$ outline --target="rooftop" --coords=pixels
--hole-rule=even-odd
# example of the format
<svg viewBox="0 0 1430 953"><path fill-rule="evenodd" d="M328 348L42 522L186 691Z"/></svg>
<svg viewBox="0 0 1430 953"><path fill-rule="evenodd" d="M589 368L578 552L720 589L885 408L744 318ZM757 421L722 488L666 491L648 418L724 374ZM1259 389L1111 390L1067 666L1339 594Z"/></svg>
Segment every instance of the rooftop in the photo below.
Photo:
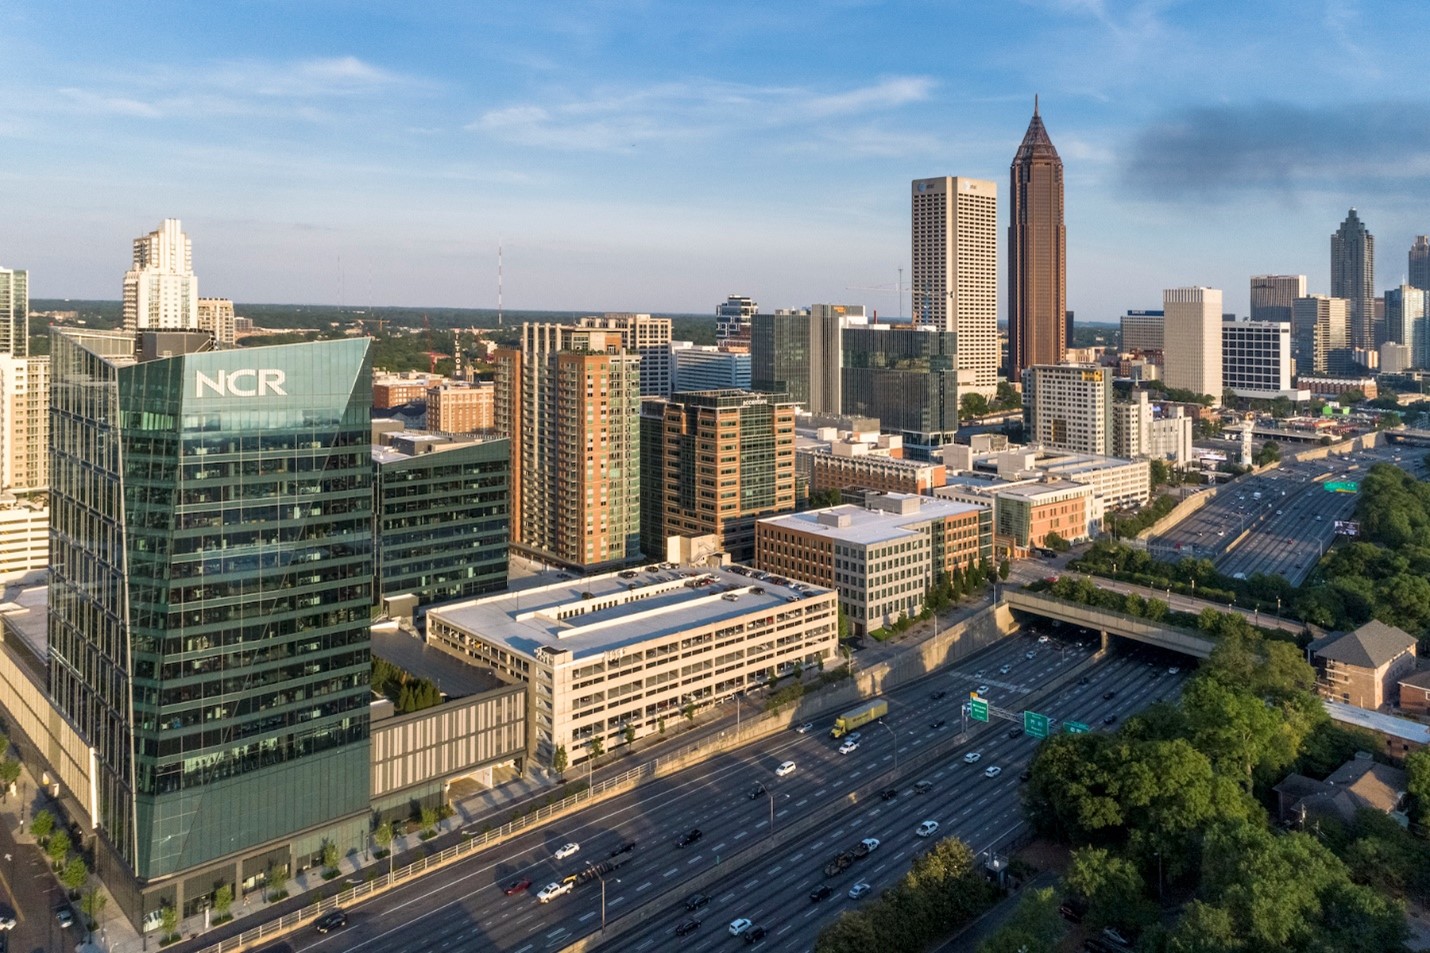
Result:
<svg viewBox="0 0 1430 953"><path fill-rule="evenodd" d="M501 687L505 684L491 672L466 663L425 643L412 635L389 626L377 626L372 627L371 651L373 655L394 664L411 674L431 681L441 692L454 699L473 695Z"/></svg>
<svg viewBox="0 0 1430 953"><path fill-rule="evenodd" d="M1384 735L1422 746L1430 746L1430 726L1404 718L1364 709L1340 702L1324 700L1325 709L1334 721L1368 729Z"/></svg>
<svg viewBox="0 0 1430 953"><path fill-rule="evenodd" d="M832 591L738 566L712 567L680 567L664 563L643 569L607 573L435 607L427 616L502 644L514 652L533 657L539 648L567 650L578 660L665 636L777 609L787 604L832 595Z"/></svg>
<svg viewBox="0 0 1430 953"><path fill-rule="evenodd" d="M761 523L791 530L818 533L840 541L857 545L868 545L912 536L919 532L916 526L933 520L959 516L984 509L977 505L935 497L896 493L884 493L870 499L888 500L893 508L848 504L764 519ZM897 512L905 508L909 512Z"/></svg>
<svg viewBox="0 0 1430 953"><path fill-rule="evenodd" d="M1322 658L1364 668L1377 669L1409 649L1413 652L1417 643L1417 639L1400 629L1372 619L1357 629L1318 648L1315 654Z"/></svg>

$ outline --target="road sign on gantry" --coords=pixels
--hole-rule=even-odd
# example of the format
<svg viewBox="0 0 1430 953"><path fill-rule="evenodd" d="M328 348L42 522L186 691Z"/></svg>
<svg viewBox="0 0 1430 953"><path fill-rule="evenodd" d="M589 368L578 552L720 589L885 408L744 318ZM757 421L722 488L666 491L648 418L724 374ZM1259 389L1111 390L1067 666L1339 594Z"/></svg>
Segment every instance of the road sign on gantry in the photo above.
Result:
<svg viewBox="0 0 1430 953"><path fill-rule="evenodd" d="M977 697L973 697L970 703L970 714L974 721L989 722L989 705L987 701Z"/></svg>
<svg viewBox="0 0 1430 953"><path fill-rule="evenodd" d="M1087 733L1091 730L1088 725L1084 723L1073 721L1065 721L1062 725L1064 732L1069 733Z"/></svg>
<svg viewBox="0 0 1430 953"><path fill-rule="evenodd" d="M1039 739L1048 737L1049 721L1048 716L1032 711L1024 711L1024 732Z"/></svg>

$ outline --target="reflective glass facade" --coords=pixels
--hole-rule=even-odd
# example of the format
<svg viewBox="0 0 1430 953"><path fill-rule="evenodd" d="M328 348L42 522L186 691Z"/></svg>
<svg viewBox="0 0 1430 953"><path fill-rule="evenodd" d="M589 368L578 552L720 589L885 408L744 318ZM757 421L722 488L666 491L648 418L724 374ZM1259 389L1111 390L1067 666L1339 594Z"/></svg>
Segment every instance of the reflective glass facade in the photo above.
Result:
<svg viewBox="0 0 1430 953"><path fill-rule="evenodd" d="M902 433L907 450L917 453L952 442L959 425L958 406L957 333L885 327L847 328L843 331L844 365L842 372L844 414L879 418L882 431Z"/></svg>
<svg viewBox="0 0 1430 953"><path fill-rule="evenodd" d="M367 811L370 785L368 702L373 510L368 341L352 340L185 354L135 362L132 336L116 333L56 332L53 337L50 691L96 751L100 827L111 851L141 880L156 878Z"/></svg>

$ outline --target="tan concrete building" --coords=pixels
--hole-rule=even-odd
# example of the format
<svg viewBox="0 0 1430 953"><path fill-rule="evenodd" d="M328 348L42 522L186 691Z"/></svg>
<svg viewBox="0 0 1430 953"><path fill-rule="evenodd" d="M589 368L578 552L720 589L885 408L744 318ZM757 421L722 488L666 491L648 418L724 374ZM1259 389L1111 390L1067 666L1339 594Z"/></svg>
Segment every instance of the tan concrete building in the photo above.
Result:
<svg viewBox="0 0 1430 953"><path fill-rule="evenodd" d="M1318 687L1324 698L1376 711L1394 699L1400 680L1416 670L1416 638L1393 626L1373 620L1350 633L1329 637L1309 645L1318 676Z"/></svg>
<svg viewBox="0 0 1430 953"><path fill-rule="evenodd" d="M407 372L396 374L378 372L373 375L373 408L380 410L389 410L426 399L427 390L431 387L440 385L442 379L430 375Z"/></svg>
<svg viewBox="0 0 1430 953"><path fill-rule="evenodd" d="M234 305L232 299L199 297L197 301L197 328L212 334L218 345L232 347L236 343L236 322Z"/></svg>
<svg viewBox="0 0 1430 953"><path fill-rule="evenodd" d="M0 489L20 493L34 492L47 488L49 483L50 383L50 356L29 357L0 354Z"/></svg>
<svg viewBox="0 0 1430 953"><path fill-rule="evenodd" d="M1164 379L1168 387L1188 390L1194 393L1212 395L1219 404L1223 391L1222 331L1222 291L1203 287L1165 289L1163 294L1164 326Z"/></svg>
<svg viewBox="0 0 1430 953"><path fill-rule="evenodd" d="M32 571L46 569L49 561L49 509L42 495L32 499L19 499L6 495L0 497L0 579L18 577Z"/></svg>
<svg viewBox="0 0 1430 953"><path fill-rule="evenodd" d="M580 328L614 332L625 350L640 357L640 396L645 397L665 397L671 393L674 378L671 352L672 324L670 319L635 313L608 313L601 316L584 317L577 323Z"/></svg>
<svg viewBox="0 0 1430 953"><path fill-rule="evenodd" d="M489 383L466 384L451 382L446 382L428 388L426 392L427 408L427 428L433 431L445 433L470 433L492 429L494 421L494 386Z"/></svg>
<svg viewBox="0 0 1430 953"><path fill-rule="evenodd" d="M809 488L811 493L843 490L854 485L892 493L927 494L944 482L946 470L944 465L872 455L845 455L838 452L803 451L802 456L810 478Z"/></svg>
<svg viewBox="0 0 1430 953"><path fill-rule="evenodd" d="M838 661L837 605L834 591L754 574L744 567L678 568L669 563L643 570L612 573L435 608L428 613L428 638L434 646L491 671L504 680L529 686L530 751L538 763L549 765L556 750L563 749L570 764L585 762L598 750L611 751L624 742L628 727L638 737L659 731L663 723L680 718L688 706L703 707L763 682L769 674Z"/></svg>
<svg viewBox="0 0 1430 953"><path fill-rule="evenodd" d="M1108 454L1112 437L1112 374L1110 369L1088 364L1066 365L1035 364L1023 370L1023 397L1029 442L1051 449L1093 454Z"/></svg>

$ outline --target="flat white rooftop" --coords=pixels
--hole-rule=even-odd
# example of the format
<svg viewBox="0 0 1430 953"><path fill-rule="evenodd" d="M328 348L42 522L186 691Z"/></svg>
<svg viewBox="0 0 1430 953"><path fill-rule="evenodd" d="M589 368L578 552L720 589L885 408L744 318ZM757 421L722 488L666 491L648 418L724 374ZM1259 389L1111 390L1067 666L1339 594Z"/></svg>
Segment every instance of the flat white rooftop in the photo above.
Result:
<svg viewBox="0 0 1430 953"><path fill-rule="evenodd" d="M960 516L987 508L973 504L934 497L908 494L884 494L887 498L896 500L915 499L919 505L915 511L904 513L849 504L764 519L759 523L802 532L815 533L850 544L866 545L911 537L920 531L913 526L934 520Z"/></svg>

